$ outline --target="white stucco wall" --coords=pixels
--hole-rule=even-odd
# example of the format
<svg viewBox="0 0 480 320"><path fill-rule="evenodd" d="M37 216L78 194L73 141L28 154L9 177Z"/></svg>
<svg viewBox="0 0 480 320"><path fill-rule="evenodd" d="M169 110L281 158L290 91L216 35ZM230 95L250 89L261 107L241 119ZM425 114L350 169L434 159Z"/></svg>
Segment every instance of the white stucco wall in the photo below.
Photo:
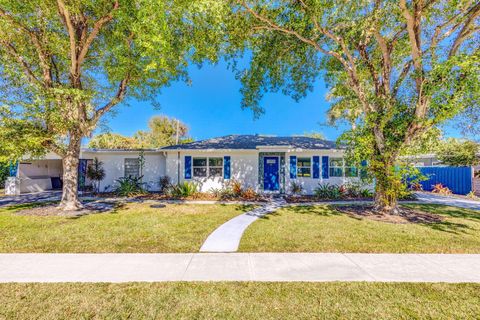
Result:
<svg viewBox="0 0 480 320"><path fill-rule="evenodd" d="M260 152L285 152L285 189L286 193L290 193L291 187L294 180L302 185L304 194L312 194L315 188L320 184L340 185L360 181L360 178L338 177L330 177L327 179L323 179L321 173L321 167L322 156L336 157L343 158L343 152L338 150L322 150L312 151L290 150L226 150L220 153L218 150L206 151L191 150L193 151L170 151L166 153L166 175L170 176L172 183L177 184L179 175L180 183L187 181L192 181L198 184L202 192L207 192L214 188L217 189L224 187L229 181L222 178L201 178L193 177L193 169L192 172L192 179L185 179L185 156L198 157L218 157L231 156L231 178L240 181L244 187L251 187L258 192L263 192L263 186L258 183L258 164ZM290 162L289 160L291 155L299 157L307 157L320 156L320 179L315 179L312 177L298 177L295 179L290 179ZM178 168L180 168L180 174L178 175Z"/></svg>
<svg viewBox="0 0 480 320"><path fill-rule="evenodd" d="M138 158L140 152L118 152L106 151L104 152L84 152L81 156L82 159L90 159L97 158L104 163L104 167L106 175L105 179L100 184L100 192L109 191L113 191L117 185L116 180L124 176L125 165L124 164L126 158ZM145 182L149 191L159 191L159 181L161 176L165 175L165 156L160 152L147 152L144 154L145 158L145 165L143 173L143 182Z"/></svg>
<svg viewBox="0 0 480 320"><path fill-rule="evenodd" d="M201 192L207 192L213 189L219 189L225 187L230 180L235 179L241 182L244 187L249 187L254 188L257 192L261 190L258 189L258 151L254 150L240 151L232 150L218 151L201 151L194 150L190 151L168 151L166 158L166 173L174 184L179 182L190 181L197 183ZM192 159L196 157L219 157L230 156L231 174L231 179L227 180L222 177L208 178L203 178L193 177L193 169L192 172L192 179L185 179L185 156L192 156ZM178 176L178 167L180 167L180 173Z"/></svg>
<svg viewBox="0 0 480 320"><path fill-rule="evenodd" d="M342 158L344 155L343 151L339 150L329 150L307 151L292 150L286 153L286 164L285 177L286 193L291 193L292 182L298 182L303 188L303 194L313 194L314 189L320 184L338 185L338 186L354 182L359 182L360 178L348 177L330 177L325 180L322 176L322 157L327 156L330 158ZM312 177L298 177L295 179L290 179L290 156L296 156L297 160L302 157L311 157L311 169ZM313 179L313 156L320 156L320 177L317 179Z"/></svg>

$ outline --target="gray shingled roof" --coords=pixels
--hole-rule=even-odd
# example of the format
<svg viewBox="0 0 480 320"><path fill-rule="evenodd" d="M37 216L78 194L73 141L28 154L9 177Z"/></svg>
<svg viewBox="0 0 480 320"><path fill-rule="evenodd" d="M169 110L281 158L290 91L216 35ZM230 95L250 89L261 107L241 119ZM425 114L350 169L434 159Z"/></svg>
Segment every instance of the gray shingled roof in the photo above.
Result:
<svg viewBox="0 0 480 320"><path fill-rule="evenodd" d="M305 149L332 149L336 148L335 142L314 138L302 136L280 137L256 135L231 135L221 137L198 141L190 143L165 147L160 150L175 150L186 149L191 150L214 149L255 149L260 146L281 146Z"/></svg>

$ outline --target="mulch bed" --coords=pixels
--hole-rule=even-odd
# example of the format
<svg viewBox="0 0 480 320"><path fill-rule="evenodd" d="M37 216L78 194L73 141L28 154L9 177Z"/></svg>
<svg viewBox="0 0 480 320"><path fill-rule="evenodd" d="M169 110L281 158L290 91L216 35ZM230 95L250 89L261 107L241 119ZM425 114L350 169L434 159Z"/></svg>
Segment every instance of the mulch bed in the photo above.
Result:
<svg viewBox="0 0 480 320"><path fill-rule="evenodd" d="M359 197L355 198L349 197L344 197L340 199L321 199L312 195L306 195L290 196L286 195L285 199L287 203L301 203L320 202L341 201L357 200L358 201L370 201L374 199L372 198L363 198Z"/></svg>
<svg viewBox="0 0 480 320"><path fill-rule="evenodd" d="M84 204L84 209L80 210L72 211L65 211L58 209L57 204L48 204L36 206L32 208L24 209L15 212L16 215L25 216L55 216L74 217L78 217L90 214L95 214L108 212L118 207L119 205L114 203L94 202Z"/></svg>
<svg viewBox="0 0 480 320"><path fill-rule="evenodd" d="M374 211L372 206L361 206L353 205L351 206L335 206L336 210L340 212L345 213L353 217L362 219L364 218L376 221L378 221L399 224L415 223L420 224L430 224L439 223L445 220L442 216L433 214L410 208L400 207L398 215L380 214Z"/></svg>
<svg viewBox="0 0 480 320"><path fill-rule="evenodd" d="M248 198L240 197L236 197L224 198L218 197L212 194L206 193L199 193L194 196L184 197L173 197L160 193L151 192L151 193L131 197L138 200L163 200L167 201L170 200L193 201L203 200L208 201L237 201L260 202L268 202L268 199L263 197ZM101 193L96 196L103 198L120 198L114 193Z"/></svg>

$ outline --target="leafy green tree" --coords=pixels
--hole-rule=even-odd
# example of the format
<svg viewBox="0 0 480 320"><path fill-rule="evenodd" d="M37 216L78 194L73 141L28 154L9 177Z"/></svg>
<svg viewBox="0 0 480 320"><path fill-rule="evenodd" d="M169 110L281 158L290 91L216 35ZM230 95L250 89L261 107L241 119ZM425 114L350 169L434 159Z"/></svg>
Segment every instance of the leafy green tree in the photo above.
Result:
<svg viewBox="0 0 480 320"><path fill-rule="evenodd" d="M352 124L352 130L346 132L341 140L348 145L350 156L358 162L368 159L368 169L376 178L375 209L378 213L398 214L398 197L403 188L394 166L403 148L414 143L430 128L454 116L477 101L480 93L480 72L479 25L480 3L472 1L438 1L416 0L383 1L285 0L278 1L258 0L232 0L235 16L229 26L232 57L237 57L243 52L252 55L248 70L239 70L242 83L242 106L252 108L256 113L263 112L259 102L264 92L280 90L298 100L311 91L318 77L323 75L329 88L329 98L332 103L331 112L336 118L347 119Z"/></svg>
<svg viewBox="0 0 480 320"><path fill-rule="evenodd" d="M474 141L466 140L462 140L451 138L441 142L437 150L437 157L443 164L451 166L475 166L480 164L480 145Z"/></svg>
<svg viewBox="0 0 480 320"><path fill-rule="evenodd" d="M325 135L321 132L312 131L310 132L305 132L304 135L305 137L309 137L312 138L325 140L326 139Z"/></svg>
<svg viewBox="0 0 480 320"><path fill-rule="evenodd" d="M97 149L133 149L137 148L137 141L133 138L114 133L103 133L93 137L88 144L88 148Z"/></svg>
<svg viewBox="0 0 480 320"><path fill-rule="evenodd" d="M89 141L88 146L90 148L101 149L153 149L171 145L179 144L190 142L194 140L188 136L188 127L179 120L162 115L152 117L149 122L149 130L141 130L136 132L133 137L128 137L114 133L103 133L95 136Z"/></svg>
<svg viewBox="0 0 480 320"><path fill-rule="evenodd" d="M166 146L190 142L193 140L188 135L188 127L179 120L163 115L152 117L149 121L149 131L139 131L134 135L137 145L141 148L158 148Z"/></svg>
<svg viewBox="0 0 480 320"><path fill-rule="evenodd" d="M151 97L162 87L174 80L186 80L188 63L199 63L206 58L216 61L221 38L218 34L221 24L215 22L221 15L221 3L214 0L184 0L166 1L144 0L0 0L0 107L0 138L3 156L14 159L26 154L40 154L50 150L63 157L64 185L60 208L67 210L78 209L82 206L77 197L78 160L82 138L90 135L102 117L111 112L113 108L128 97L142 99Z"/></svg>
<svg viewBox="0 0 480 320"><path fill-rule="evenodd" d="M104 179L106 175L105 170L103 167L103 162L99 160L95 156L92 163L88 166L87 171L86 173L88 178L94 182L94 192L97 192L96 193L100 191L100 182Z"/></svg>

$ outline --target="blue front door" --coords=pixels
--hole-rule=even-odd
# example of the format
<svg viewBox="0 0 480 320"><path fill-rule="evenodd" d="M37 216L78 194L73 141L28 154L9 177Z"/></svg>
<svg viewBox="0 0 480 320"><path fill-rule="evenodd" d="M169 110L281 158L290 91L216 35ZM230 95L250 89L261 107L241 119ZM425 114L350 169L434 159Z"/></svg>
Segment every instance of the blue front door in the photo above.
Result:
<svg viewBox="0 0 480 320"><path fill-rule="evenodd" d="M264 157L264 190L269 191L275 191L279 190L279 158L277 157Z"/></svg>

